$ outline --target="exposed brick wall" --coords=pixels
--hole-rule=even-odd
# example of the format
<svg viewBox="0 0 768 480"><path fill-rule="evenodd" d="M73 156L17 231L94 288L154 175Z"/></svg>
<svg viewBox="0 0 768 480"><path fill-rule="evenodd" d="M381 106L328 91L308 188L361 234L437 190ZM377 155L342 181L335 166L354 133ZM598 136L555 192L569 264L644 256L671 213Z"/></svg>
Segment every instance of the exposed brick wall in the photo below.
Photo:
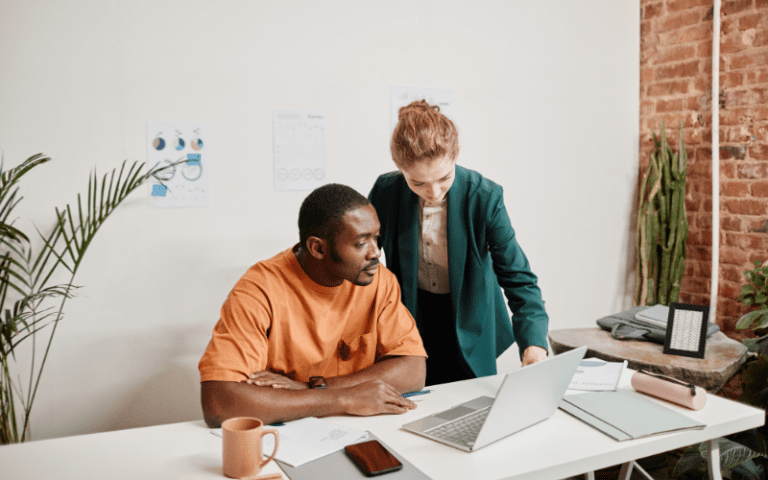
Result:
<svg viewBox="0 0 768 480"><path fill-rule="evenodd" d="M719 284L717 322L726 333L734 337L744 337L744 332L734 331L733 324L746 311L736 299L745 280L742 272L750 268L753 260L765 261L768 257L768 0L723 0L721 7L720 70L720 216L721 222ZM711 75L713 0L641 0L640 172L644 172L653 149L652 130L658 133L661 120L665 121L670 142L676 146L678 123L683 122L685 142L689 160L686 199L690 231L685 271L679 301L709 305L710 297L712 215L711 174L712 162Z"/></svg>

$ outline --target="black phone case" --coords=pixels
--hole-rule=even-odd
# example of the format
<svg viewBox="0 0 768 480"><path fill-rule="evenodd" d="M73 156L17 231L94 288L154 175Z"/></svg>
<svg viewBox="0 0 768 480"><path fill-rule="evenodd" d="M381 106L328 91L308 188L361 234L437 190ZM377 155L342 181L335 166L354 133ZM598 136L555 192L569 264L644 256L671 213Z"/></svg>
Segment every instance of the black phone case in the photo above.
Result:
<svg viewBox="0 0 768 480"><path fill-rule="evenodd" d="M363 442L345 447L345 451L348 455L366 476L375 476L399 470L403 467L402 463L396 458L376 440L371 440Z"/></svg>
<svg viewBox="0 0 768 480"><path fill-rule="evenodd" d="M368 478L346 452L344 448L331 454L310 462L294 467L275 459L275 461L283 471L287 477L293 480L364 480ZM376 439L403 464L403 468L379 478L390 480L430 480L430 478L381 440L372 433L368 431L368 439Z"/></svg>

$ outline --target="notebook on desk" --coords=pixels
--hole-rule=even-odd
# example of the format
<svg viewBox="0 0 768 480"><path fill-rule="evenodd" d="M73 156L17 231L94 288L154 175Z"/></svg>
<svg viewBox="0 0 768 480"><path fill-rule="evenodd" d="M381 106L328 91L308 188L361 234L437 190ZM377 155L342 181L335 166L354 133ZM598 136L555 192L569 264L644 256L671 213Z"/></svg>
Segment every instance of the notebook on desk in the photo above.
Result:
<svg viewBox="0 0 768 480"><path fill-rule="evenodd" d="M495 398L485 396L479 397L449 409L403 425L404 429L442 443L467 451L474 451L552 416L557 409L576 370L588 347L581 347L576 349L519 369L506 375Z"/></svg>
<svg viewBox="0 0 768 480"><path fill-rule="evenodd" d="M565 396L560 405L561 409L619 441L623 441L672 432L691 429L704 429L705 425L667 407L653 401L634 391L619 390L614 392L592 392Z"/></svg>

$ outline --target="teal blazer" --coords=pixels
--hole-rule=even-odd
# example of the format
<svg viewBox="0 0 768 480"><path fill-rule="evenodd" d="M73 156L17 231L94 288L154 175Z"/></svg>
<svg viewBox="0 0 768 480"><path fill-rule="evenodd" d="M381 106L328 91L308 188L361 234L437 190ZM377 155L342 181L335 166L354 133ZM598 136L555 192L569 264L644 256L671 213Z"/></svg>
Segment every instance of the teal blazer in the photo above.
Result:
<svg viewBox="0 0 768 480"><path fill-rule="evenodd" d="M476 172L457 165L455 180L447 196L447 219L450 296L460 348L467 363L478 377L495 374L497 357L517 340L521 356L527 346L536 345L547 348L548 319L536 277L531 271L528 260L517 242L503 200L503 188ZM409 189L401 172L392 172L379 176L368 197L376 209L381 225L381 245L386 257L387 268L394 272L400 282L403 302L420 325L417 303L418 229L418 197ZM505 305L502 290L513 314L512 323Z"/></svg>

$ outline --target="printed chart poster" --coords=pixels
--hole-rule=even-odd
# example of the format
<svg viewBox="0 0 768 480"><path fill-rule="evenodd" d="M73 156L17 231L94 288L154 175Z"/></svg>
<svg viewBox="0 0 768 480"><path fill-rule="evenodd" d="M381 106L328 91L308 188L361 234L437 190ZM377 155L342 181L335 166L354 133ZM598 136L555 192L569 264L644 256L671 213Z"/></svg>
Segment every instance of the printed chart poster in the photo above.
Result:
<svg viewBox="0 0 768 480"><path fill-rule="evenodd" d="M148 144L147 151L147 164L149 168L173 164L181 159L185 161L160 175L162 183L154 179L149 180L149 207L154 208L207 207L209 203L208 186L209 148L207 124L200 122L183 122L147 121Z"/></svg>
<svg viewBox="0 0 768 480"><path fill-rule="evenodd" d="M428 104L438 106L443 114L455 123L454 113L455 95L453 90L412 87L406 87L392 86L390 89L390 103L391 109L390 116L391 120L390 131L390 136L398 122L398 113L400 108L407 105L416 100L425 100Z"/></svg>
<svg viewBox="0 0 768 480"><path fill-rule="evenodd" d="M324 112L312 111L283 110L274 110L273 115L274 149L274 186L276 191L313 190L325 183L327 169L326 118Z"/></svg>

